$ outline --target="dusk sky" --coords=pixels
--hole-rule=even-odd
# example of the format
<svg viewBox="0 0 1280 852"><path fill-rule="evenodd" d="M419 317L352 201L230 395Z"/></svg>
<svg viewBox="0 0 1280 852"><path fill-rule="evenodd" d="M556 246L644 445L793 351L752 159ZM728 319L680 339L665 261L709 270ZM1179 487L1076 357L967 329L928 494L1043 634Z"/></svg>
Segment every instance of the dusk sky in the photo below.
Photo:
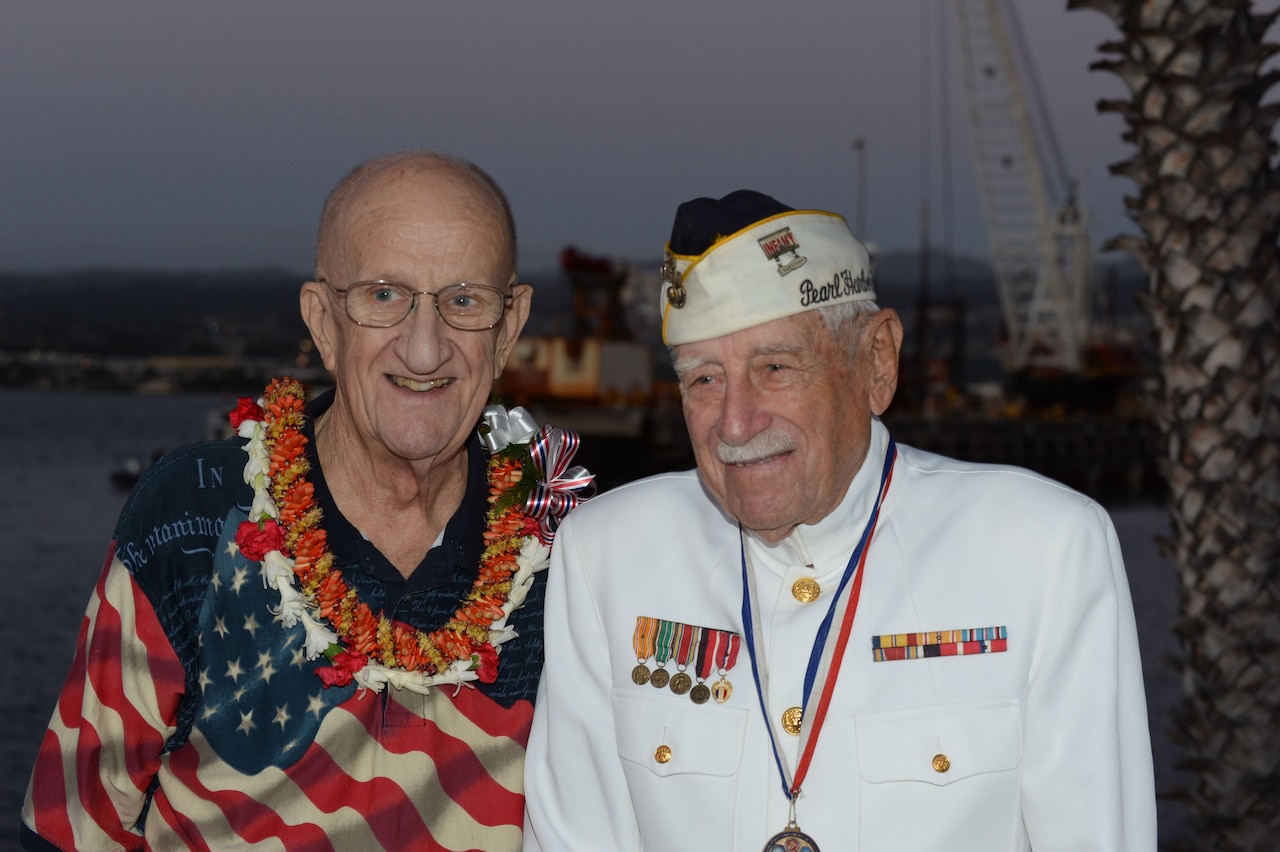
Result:
<svg viewBox="0 0 1280 852"><path fill-rule="evenodd" d="M855 220L857 169L851 139L866 139L867 237L886 251L919 246L925 114L937 141L943 130L936 57L927 90L922 80L922 31L940 36L939 0L823 0L816 2L587 2L232 0L201 4L150 1L94 2L0 2L0 198L0 271L125 267L170 269L273 266L308 272L313 231L323 197L342 174L369 156L409 147L433 147L475 160L506 187L518 219L525 271L549 267L566 243L590 253L646 262L659 256L678 202L746 187L766 191L792 206L831 209ZM1100 13L1065 11L1065 0L1014 0L1068 167L1083 181L1096 241L1132 228L1121 206L1133 185L1107 171L1127 154L1120 118L1095 112L1097 99L1125 94L1118 78L1088 69L1100 43L1119 34ZM941 211L940 160L929 156L934 243L963 253L986 256L961 104L953 101L950 117L953 200L951 216Z"/></svg>

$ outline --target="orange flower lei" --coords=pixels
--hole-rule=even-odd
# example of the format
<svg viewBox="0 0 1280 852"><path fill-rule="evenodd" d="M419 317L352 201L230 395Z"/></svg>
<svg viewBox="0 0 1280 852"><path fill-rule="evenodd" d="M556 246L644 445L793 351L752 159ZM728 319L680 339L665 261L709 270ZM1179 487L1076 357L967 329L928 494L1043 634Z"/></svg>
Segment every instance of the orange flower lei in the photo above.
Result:
<svg viewBox="0 0 1280 852"><path fill-rule="evenodd" d="M254 504L235 539L244 555L263 564L264 582L281 592L281 607L271 611L288 628L301 621L309 660L325 653L333 665L318 672L326 686L356 683L378 692L385 683L424 692L433 684L496 679L498 646L515 635L506 625L507 616L522 603L536 571L546 567L550 550L539 540L538 522L523 510L536 482L527 444L513 443L488 460L489 510L478 577L451 620L437 630L423 631L373 612L345 582L329 548L305 453L303 387L287 377L271 381L259 406L244 398L230 419L240 435L250 438L244 479L255 487Z"/></svg>

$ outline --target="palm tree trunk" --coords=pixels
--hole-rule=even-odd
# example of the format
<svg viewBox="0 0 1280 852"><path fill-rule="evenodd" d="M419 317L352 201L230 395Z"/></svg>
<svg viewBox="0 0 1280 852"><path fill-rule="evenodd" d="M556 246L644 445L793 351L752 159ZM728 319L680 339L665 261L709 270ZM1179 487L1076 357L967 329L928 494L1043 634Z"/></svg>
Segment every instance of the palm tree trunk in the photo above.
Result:
<svg viewBox="0 0 1280 852"><path fill-rule="evenodd" d="M1280 255L1280 186L1273 164L1272 130L1280 111L1261 100L1280 75L1263 67L1276 48L1263 40L1276 14L1255 15L1248 0L1069 0L1068 7L1097 10L1116 23L1123 37L1101 47L1106 58L1092 67L1114 73L1126 84L1131 98L1100 103L1099 110L1121 114L1136 153L1111 171L1134 180L1139 191L1125 202L1141 233L1112 241L1141 260L1150 277L1143 303L1154 324L1160 376L1152 407L1162 440L1161 469L1168 483L1173 533L1165 545L1178 574L1180 611L1174 627L1184 653L1177 665L1185 695L1173 728L1192 781L1179 793L1188 802L1198 850L1278 849L1280 824L1280 331Z"/></svg>

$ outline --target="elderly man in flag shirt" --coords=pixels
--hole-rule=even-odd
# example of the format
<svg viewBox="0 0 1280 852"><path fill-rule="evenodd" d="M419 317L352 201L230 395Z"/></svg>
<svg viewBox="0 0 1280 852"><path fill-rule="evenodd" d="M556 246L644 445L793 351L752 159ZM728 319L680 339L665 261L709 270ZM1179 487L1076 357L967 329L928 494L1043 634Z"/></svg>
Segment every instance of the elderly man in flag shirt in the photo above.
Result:
<svg viewBox="0 0 1280 852"><path fill-rule="evenodd" d="M469 162L431 152L411 151L371 160L343 178L324 205L316 246L316 278L301 286L300 309L336 387L305 404L297 382L274 381L258 406L246 398L232 419L242 436L174 450L143 475L122 513L85 617L74 661L40 749L23 811L22 843L29 849L518 850L523 822L522 764L541 664L545 544L585 473L569 466L565 435L485 405L528 315L531 288L516 282L516 233L508 201L491 177Z"/></svg>
<svg viewBox="0 0 1280 852"><path fill-rule="evenodd" d="M1143 850L1156 849L1153 771L1134 616L1118 543L1107 514L1092 500L1024 469L966 464L897 444L881 419L896 390L903 326L894 311L877 309L868 254L836 214L789 208L757 192L681 204L668 245L662 299L664 338L672 352L698 468L622 486L574 512L558 535L546 603L546 660L528 753L526 850L823 850L835 852L926 850Z"/></svg>

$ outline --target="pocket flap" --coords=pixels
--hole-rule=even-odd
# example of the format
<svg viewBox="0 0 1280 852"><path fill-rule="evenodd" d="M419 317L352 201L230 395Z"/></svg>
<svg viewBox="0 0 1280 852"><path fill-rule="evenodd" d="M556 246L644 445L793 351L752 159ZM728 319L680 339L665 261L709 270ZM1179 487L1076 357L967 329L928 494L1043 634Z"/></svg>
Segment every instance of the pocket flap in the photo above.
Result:
<svg viewBox="0 0 1280 852"><path fill-rule="evenodd" d="M917 781L943 786L977 774L1014 769L1020 764L1022 734L1019 704L1015 701L977 702L881 712L854 717L859 770L863 780L872 783L899 781Z"/></svg>
<svg viewBox="0 0 1280 852"><path fill-rule="evenodd" d="M619 757L663 777L689 773L717 776L728 776L736 773L740 765L748 715L746 709L710 704L698 705L689 700L662 693L651 695L632 689L613 690L612 700Z"/></svg>

